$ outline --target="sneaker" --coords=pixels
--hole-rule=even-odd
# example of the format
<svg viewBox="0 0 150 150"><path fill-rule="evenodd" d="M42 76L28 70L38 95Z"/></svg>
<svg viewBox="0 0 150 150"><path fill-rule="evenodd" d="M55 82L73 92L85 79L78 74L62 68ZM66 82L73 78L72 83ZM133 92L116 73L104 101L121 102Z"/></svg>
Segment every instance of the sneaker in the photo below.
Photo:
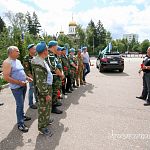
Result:
<svg viewBox="0 0 150 150"><path fill-rule="evenodd" d="M26 133L24 132L28 132L29 129L24 125L18 125L18 129L23 132Z"/></svg>
<svg viewBox="0 0 150 150"><path fill-rule="evenodd" d="M31 120L31 117L25 116L24 117L24 121L28 121Z"/></svg>
<svg viewBox="0 0 150 150"><path fill-rule="evenodd" d="M39 130L40 134L52 136L54 134L47 128L41 128L43 129Z"/></svg>
<svg viewBox="0 0 150 150"><path fill-rule="evenodd" d="M37 109L37 106L33 104L33 105L30 106L31 109Z"/></svg>
<svg viewBox="0 0 150 150"><path fill-rule="evenodd" d="M49 120L49 125L51 125L54 121L53 117L52 119L51 117Z"/></svg>

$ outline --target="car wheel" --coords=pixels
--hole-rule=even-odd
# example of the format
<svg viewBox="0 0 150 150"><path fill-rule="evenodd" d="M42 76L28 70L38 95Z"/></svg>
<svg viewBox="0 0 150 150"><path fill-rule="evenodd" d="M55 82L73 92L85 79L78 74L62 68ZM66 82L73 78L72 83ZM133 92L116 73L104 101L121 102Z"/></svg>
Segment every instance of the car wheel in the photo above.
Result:
<svg viewBox="0 0 150 150"><path fill-rule="evenodd" d="M101 73L104 72L104 69L100 64L99 69L99 70Z"/></svg>
<svg viewBox="0 0 150 150"><path fill-rule="evenodd" d="M124 69L119 69L119 72L123 72Z"/></svg>

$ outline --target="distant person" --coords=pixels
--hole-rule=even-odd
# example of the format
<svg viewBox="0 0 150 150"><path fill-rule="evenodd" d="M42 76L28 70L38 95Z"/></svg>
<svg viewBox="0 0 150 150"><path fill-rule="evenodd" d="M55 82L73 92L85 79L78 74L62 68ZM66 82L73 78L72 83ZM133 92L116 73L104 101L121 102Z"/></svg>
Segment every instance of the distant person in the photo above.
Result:
<svg viewBox="0 0 150 150"><path fill-rule="evenodd" d="M143 72L143 88L141 96L135 98L137 98L142 99L147 101L148 102L143 105L145 106L149 106L150 104L150 46L147 50L147 54L144 60L142 66L141 64L141 68Z"/></svg>
<svg viewBox="0 0 150 150"><path fill-rule="evenodd" d="M89 55L87 51L87 47L83 47L82 50L83 51L82 54L84 67L83 76L83 82L86 83L86 82L85 78L88 73L90 73L90 59Z"/></svg>
<svg viewBox="0 0 150 150"><path fill-rule="evenodd" d="M34 44L29 44L27 48L29 52L29 54L25 56L23 60L23 64L25 71L25 72L27 75L28 76L31 78L33 78L32 73L32 69L31 60L35 57L36 53L36 50ZM33 93L36 100L37 103L37 99L35 95L35 90L33 84L33 82L29 82L29 91L28 95L29 103L29 107L32 109L37 109L37 107L34 103L33 105Z"/></svg>
<svg viewBox="0 0 150 150"><path fill-rule="evenodd" d="M24 103L27 86L26 87L27 83L26 80L31 81L31 79L25 75L24 69L21 63L17 58L18 58L20 53L19 54L19 49L15 46L11 46L7 48L8 53L8 57L5 61L4 59L2 70L3 70L3 75L5 80L10 83L9 85L16 102L16 111L17 119L18 129L22 131L23 132L28 132L28 129L24 123L24 121L32 120L31 119L31 118L24 115Z"/></svg>

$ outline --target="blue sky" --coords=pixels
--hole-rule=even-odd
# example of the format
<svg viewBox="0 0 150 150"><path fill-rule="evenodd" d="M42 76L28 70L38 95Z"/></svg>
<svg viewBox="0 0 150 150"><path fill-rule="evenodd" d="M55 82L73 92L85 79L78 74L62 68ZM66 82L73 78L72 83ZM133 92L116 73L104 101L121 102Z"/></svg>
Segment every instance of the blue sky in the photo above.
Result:
<svg viewBox="0 0 150 150"><path fill-rule="evenodd" d="M28 10L31 14L35 11L39 18L40 22L42 26L42 32L46 31L49 34L55 34L62 29L67 35L68 31L68 25L72 18L73 13L73 18L76 23L82 25L84 29L92 18L96 25L100 19L106 29L111 32L114 39L123 37L123 34L130 33L135 33L139 35L139 41L143 41L145 39L150 39L150 35L148 34L150 31L150 22L149 18L150 14L150 2L147 0L91 0L63 0L65 1L57 0L4 0L0 0L0 14L7 23L6 19L3 14L8 11L17 12L21 12L26 13Z"/></svg>

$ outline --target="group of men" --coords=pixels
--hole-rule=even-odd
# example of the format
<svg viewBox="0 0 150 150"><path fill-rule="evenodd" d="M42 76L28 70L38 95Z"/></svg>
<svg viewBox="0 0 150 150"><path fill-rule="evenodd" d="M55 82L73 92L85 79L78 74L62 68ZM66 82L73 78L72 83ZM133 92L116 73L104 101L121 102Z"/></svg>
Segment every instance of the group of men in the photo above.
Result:
<svg viewBox="0 0 150 150"><path fill-rule="evenodd" d="M27 88L27 84L29 81L29 91L28 95L29 103L29 107L32 109L38 109L38 129L40 133L47 135L52 135L52 132L48 129L48 125L49 125L53 122L53 118L50 117L51 113L60 114L64 112L57 108L62 105L60 99L63 98L62 95L67 95L67 93L72 93L73 89L85 84L86 84L85 77L90 71L90 64L89 66L90 61L89 56L87 51L87 47L83 47L82 50L80 49L77 50L77 55L75 55L75 49L71 48L67 57L66 52L66 48L58 46L57 41L51 41L47 44L43 41L37 44L36 46L33 44L28 45L28 49L29 53L24 59L22 64L17 58L19 57L19 50L16 46L12 46L8 47L8 57L3 63L3 73L4 79L10 83L10 88L14 97L16 101L16 110L18 129L24 132L28 132L28 129L24 122L25 121L31 120L31 117L25 116L24 111L24 104L25 96ZM36 104L34 104L33 99L33 94L36 100Z"/></svg>

